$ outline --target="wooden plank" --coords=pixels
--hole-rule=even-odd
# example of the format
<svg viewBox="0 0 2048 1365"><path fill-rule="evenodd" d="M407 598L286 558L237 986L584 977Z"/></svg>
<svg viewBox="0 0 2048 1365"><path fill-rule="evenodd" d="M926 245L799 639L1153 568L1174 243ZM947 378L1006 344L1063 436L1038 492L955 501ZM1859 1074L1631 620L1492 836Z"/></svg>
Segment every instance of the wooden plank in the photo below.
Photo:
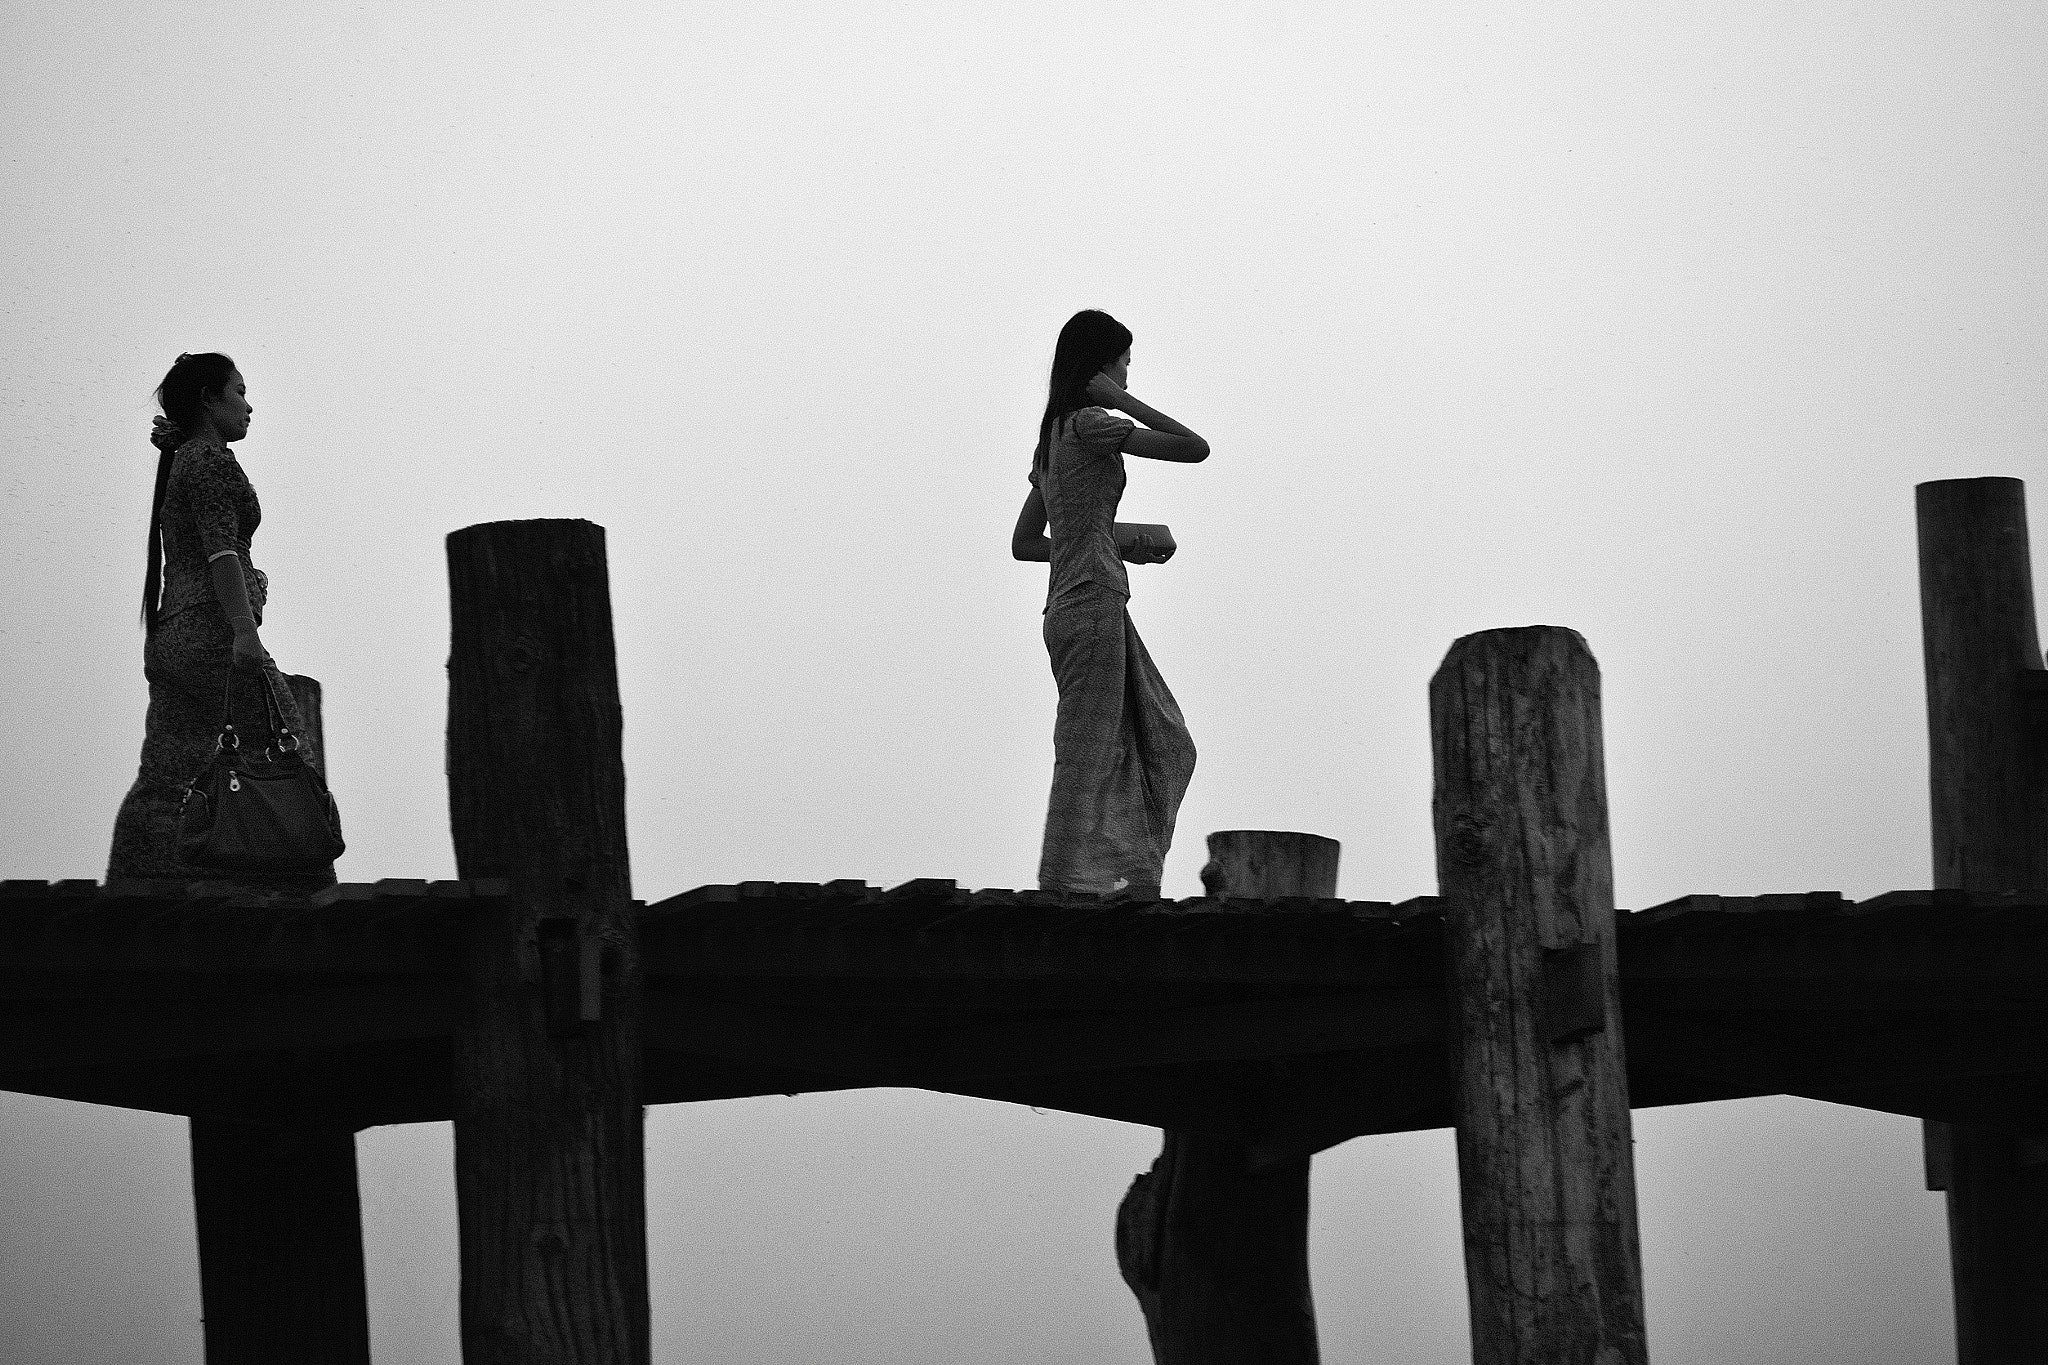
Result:
<svg viewBox="0 0 2048 1365"><path fill-rule="evenodd" d="M1639 1365L1647 1361L1605 797L1597 665L1578 634L1551 626L1468 635L1455 644L1430 685L1435 781L1434 819L1456 1044L1455 1104L1474 1361L1484 1365L1539 1361ZM1600 958L1602 1019L1553 1043L1545 1026L1545 953L1582 948Z"/></svg>
<svg viewBox="0 0 2048 1365"><path fill-rule="evenodd" d="M463 946L470 1006L453 1046L463 1351L469 1365L539 1365L575 1361L646 1365L649 1355L639 1018L641 967L626 844L620 712L602 527L579 521L527 521L477 525L450 535L451 630L448 765L452 833L461 876L508 878L515 896L468 912Z"/></svg>
<svg viewBox="0 0 2048 1365"><path fill-rule="evenodd" d="M1984 892L2048 890L2048 745L2029 695L2043 665L2032 593L2023 484L2014 478L1925 482L1915 490L1928 722L1934 883L1937 888ZM1963 1130L1937 1136L1950 1153L1948 1199L1959 1365L1999 1365L2048 1358L2048 1191L2038 1171L2020 1166L2011 1132Z"/></svg>

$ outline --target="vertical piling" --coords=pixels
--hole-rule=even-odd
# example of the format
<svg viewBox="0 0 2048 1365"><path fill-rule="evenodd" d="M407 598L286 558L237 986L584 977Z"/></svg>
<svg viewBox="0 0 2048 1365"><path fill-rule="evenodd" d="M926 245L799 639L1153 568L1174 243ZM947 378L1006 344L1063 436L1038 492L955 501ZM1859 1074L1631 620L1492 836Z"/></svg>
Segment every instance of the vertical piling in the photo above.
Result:
<svg viewBox="0 0 2048 1365"><path fill-rule="evenodd" d="M1305 1156L1252 1172L1246 1144L1195 1133L1167 1131L1152 1169L1136 1178L1118 1209L1116 1239L1119 1267L1144 1312L1156 1365L1313 1365L1320 1359L1306 1248L1311 1160ZM1335 897L1339 844L1320 836L1280 831L1232 831L1210 834L1203 880L1211 897Z"/></svg>
<svg viewBox="0 0 2048 1365"><path fill-rule="evenodd" d="M603 529L586 521L546 520L479 524L450 535L451 635L448 764L451 822L460 876L509 878L516 894L470 921L464 948L470 1008L453 1042L463 1352L468 1365L648 1365L649 1351L639 1019L641 967L631 903L618 694Z"/></svg>
<svg viewBox="0 0 2048 1365"><path fill-rule="evenodd" d="M2009 477L1926 482L1915 489L1929 740L1932 853L1936 888L1994 891L2048 889L2048 736L2043 729L2043 664L2033 603L2023 482ZM2026 1157L2044 1136L1983 1127L1930 1125L1929 1141L1944 1157L1959 1365L2011 1365L2048 1359L2048 1166Z"/></svg>
<svg viewBox="0 0 2048 1365"><path fill-rule="evenodd" d="M1473 1354L1476 1365L1640 1365L1647 1360L1626 1071L1621 1027L1597 664L1577 633L1553 626L1476 633L1455 643L1429 688L1435 774L1434 825L1445 920L1446 984L1457 1076L1454 1094Z"/></svg>
<svg viewBox="0 0 2048 1365"><path fill-rule="evenodd" d="M270 1126L196 1117L190 1123L196 1224L206 1365L266 1365L281 1359L311 1365L370 1365L370 1344L354 1133L344 1130ZM314 767L325 777L321 684L308 676L287 676L301 714L303 748Z"/></svg>
<svg viewBox="0 0 2048 1365"><path fill-rule="evenodd" d="M196 1118L191 1124L194 1189L206 1363L210 1365L371 1365L354 1134L343 1130L309 1130Z"/></svg>

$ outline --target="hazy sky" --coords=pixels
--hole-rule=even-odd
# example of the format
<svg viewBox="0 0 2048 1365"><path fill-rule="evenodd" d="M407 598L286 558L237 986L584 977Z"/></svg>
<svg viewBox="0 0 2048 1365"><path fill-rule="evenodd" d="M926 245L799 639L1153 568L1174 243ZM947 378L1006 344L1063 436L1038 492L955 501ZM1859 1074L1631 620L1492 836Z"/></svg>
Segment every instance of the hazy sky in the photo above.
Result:
<svg viewBox="0 0 2048 1365"><path fill-rule="evenodd" d="M1387 900L1432 892L1426 680L1459 634L1543 622L1581 630L1602 665L1618 899L1830 889L1861 897L1930 879L1911 487L1922 479L2035 473L2048 432L2048 13L2037 4L1160 4L579 6L11 3L0 9L5 488L0 504L0 827L9 877L96 877L142 735L139 593L151 471L149 392L178 351L224 349L242 364L256 416L240 452L266 508L254 558L272 577L265 641L284 666L324 680L333 786L349 822L343 880L453 876L442 772L447 531L489 519L584 516L609 528L637 894L653 900L710 881L944 876L975 887L1031 884L1049 775L1053 689L1038 632L1045 569L1007 556L1055 332L1076 307L1106 307L1136 332L1131 389L1212 441L1204 466L1132 464L1125 519L1170 523L1182 548L1171 565L1133 571L1133 613L1201 748L1166 891L1194 895L1207 830L1291 827L1343 841L1342 895ZM1157 1148L1151 1130L948 1097L884 1091L658 1109L648 1119L656 1358L722 1364L1145 1361L1142 1325L1110 1249L1115 1201ZM1917 1123L1801 1101L1764 1100L1636 1114L1650 1337L1664 1365L1922 1365L1951 1351L1942 1200L1922 1189ZM182 1120L0 1095L0 1346L22 1364L198 1362L201 1337ZM1466 1350L1451 1136L1440 1132L1357 1140L1316 1159L1313 1258L1327 1361L1457 1362ZM447 1361L454 1351L453 1190L445 1125L361 1135L375 1341L380 1365Z"/></svg>

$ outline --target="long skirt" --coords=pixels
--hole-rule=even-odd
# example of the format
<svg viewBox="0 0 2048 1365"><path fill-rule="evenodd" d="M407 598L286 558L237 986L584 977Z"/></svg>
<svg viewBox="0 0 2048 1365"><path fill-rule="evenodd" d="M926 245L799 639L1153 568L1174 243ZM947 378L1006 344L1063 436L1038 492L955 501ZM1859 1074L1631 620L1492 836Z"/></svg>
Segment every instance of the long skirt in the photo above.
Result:
<svg viewBox="0 0 2048 1365"><path fill-rule="evenodd" d="M1055 764L1038 881L1042 890L1106 893L1126 889L1157 894L1179 807L1195 767L1196 751L1178 706L1131 622L1122 593L1089 583L1065 595L1044 616L1043 633L1059 695L1054 738Z"/></svg>
<svg viewBox="0 0 2048 1365"><path fill-rule="evenodd" d="M233 633L217 604L206 603L161 620L146 644L144 659L149 701L138 776L118 809L106 878L230 881L253 890L303 891L334 883L334 872L287 876L229 873L190 866L179 858L178 839L184 788L211 761L221 729L228 680L233 673L232 720L243 745L268 743L269 729L259 675L253 668L232 666ZM310 763L322 767L315 736L306 734L294 696L273 664L267 667L287 725L299 736Z"/></svg>

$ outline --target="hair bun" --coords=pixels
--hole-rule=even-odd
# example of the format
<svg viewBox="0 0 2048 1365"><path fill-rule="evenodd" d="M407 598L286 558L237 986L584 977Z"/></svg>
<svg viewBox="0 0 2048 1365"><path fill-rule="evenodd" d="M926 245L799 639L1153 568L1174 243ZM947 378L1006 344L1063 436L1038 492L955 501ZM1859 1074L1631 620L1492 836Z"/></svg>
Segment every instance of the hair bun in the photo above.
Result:
<svg viewBox="0 0 2048 1365"><path fill-rule="evenodd" d="M165 454L174 452L183 441L182 433L176 424L161 415L154 418L150 438L151 444Z"/></svg>

